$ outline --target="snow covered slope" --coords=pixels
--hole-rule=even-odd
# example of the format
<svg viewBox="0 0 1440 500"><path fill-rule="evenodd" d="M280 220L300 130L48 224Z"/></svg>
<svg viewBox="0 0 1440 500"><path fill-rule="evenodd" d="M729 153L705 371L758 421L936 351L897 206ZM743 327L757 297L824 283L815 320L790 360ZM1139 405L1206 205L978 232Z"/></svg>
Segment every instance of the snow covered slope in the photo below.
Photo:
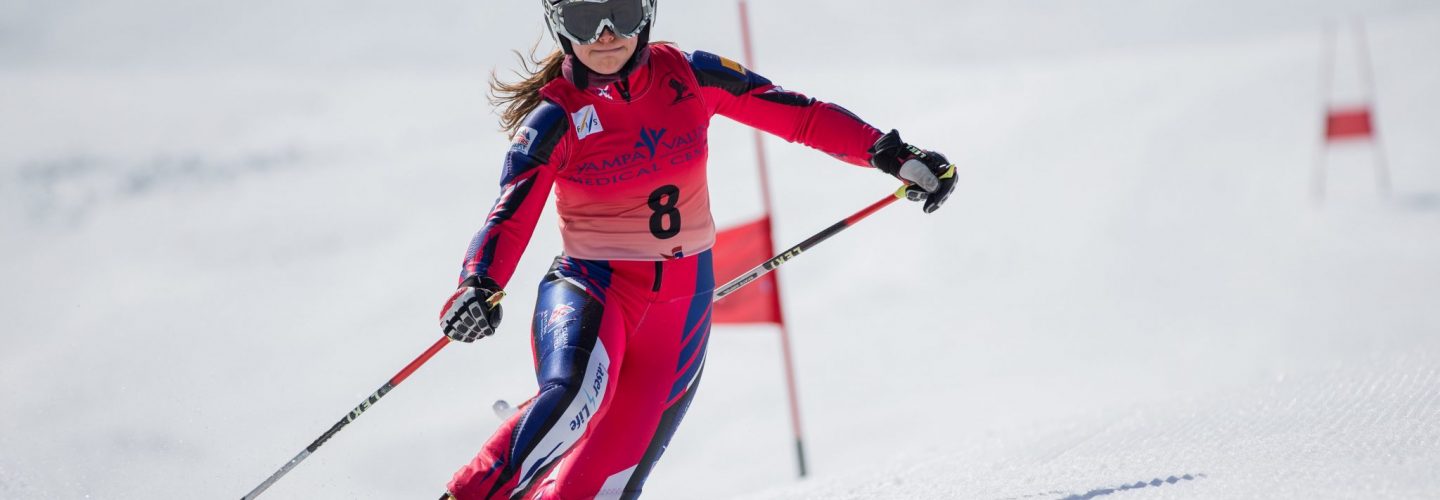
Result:
<svg viewBox="0 0 1440 500"><path fill-rule="evenodd" d="M1440 494L1440 220L1440 66L1440 10L1426 2L1208 2L1165 5L1109 1L892 2L897 16L871 16L860 2L753 4L760 72L789 88L837 102L920 145L944 151L963 166L963 181L946 209L926 217L913 206L894 206L786 266L781 276L795 344L812 479L795 482L775 336L765 328L717 328L701 393L648 487L647 498L755 498L1432 497ZM239 496L266 477L438 337L433 318L453 282L460 255L495 194L502 143L482 91L489 68L513 65L502 49L525 47L542 33L533 8L493 11L473 1L399 7L381 2L253 2L247 7L146 0L124 9L102 2L3 4L0 80L0 432L0 498L150 498ZM496 426L490 401L523 398L533 387L524 321L537 278L560 245L548 213L517 275L501 334L476 345L451 346L268 492L266 498L432 498ZM1379 93L1376 114L1396 189L1387 200L1373 194L1368 152L1347 146L1331 156L1332 197L1318 206L1307 191L1320 135L1320 21L1352 10L1366 13ZM796 242L889 191L892 182L805 149L771 142L779 241ZM711 170L717 217L723 225L758 215L748 131L717 125ZM732 4L663 7L656 37L724 54L738 54Z"/></svg>

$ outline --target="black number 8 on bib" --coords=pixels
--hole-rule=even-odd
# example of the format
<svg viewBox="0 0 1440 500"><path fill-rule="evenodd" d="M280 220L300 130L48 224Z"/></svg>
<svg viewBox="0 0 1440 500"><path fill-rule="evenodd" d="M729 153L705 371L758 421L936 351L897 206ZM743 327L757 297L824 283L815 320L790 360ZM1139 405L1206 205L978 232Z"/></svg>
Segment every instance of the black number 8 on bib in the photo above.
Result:
<svg viewBox="0 0 1440 500"><path fill-rule="evenodd" d="M664 185L654 190L649 196L648 205L654 212L649 220L650 231L657 239L666 239L674 237L680 233L681 221L681 215L677 207L680 190L674 185Z"/></svg>

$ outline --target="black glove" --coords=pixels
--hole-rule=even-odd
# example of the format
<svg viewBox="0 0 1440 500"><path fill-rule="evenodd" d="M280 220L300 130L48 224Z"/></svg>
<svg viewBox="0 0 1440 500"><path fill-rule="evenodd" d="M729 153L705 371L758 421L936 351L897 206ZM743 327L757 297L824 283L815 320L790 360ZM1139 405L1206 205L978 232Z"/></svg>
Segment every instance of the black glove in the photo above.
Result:
<svg viewBox="0 0 1440 500"><path fill-rule="evenodd" d="M955 167L942 155L936 152L923 150L905 143L901 139L897 130L892 130L878 140L868 151L871 155L870 163L874 167L907 183L906 197L912 201L924 201L923 211L927 213L934 212L944 203L954 188L955 180Z"/></svg>
<svg viewBox="0 0 1440 500"><path fill-rule="evenodd" d="M445 335L455 341L470 342L492 335L502 318L502 309L497 301L505 294L493 279L488 277L470 276L464 280L456 291L447 301L440 314L440 324Z"/></svg>

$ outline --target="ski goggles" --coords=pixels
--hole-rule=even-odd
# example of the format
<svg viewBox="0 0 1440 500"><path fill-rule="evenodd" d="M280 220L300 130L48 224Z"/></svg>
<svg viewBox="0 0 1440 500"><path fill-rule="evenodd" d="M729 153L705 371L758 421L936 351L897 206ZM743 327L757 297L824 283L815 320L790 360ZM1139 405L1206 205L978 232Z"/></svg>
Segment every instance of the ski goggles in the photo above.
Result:
<svg viewBox="0 0 1440 500"><path fill-rule="evenodd" d="M605 28L609 28L615 35L624 38L634 37L642 31L653 17L655 9L655 0L547 0L547 19L552 30L577 44L593 44L600 38Z"/></svg>

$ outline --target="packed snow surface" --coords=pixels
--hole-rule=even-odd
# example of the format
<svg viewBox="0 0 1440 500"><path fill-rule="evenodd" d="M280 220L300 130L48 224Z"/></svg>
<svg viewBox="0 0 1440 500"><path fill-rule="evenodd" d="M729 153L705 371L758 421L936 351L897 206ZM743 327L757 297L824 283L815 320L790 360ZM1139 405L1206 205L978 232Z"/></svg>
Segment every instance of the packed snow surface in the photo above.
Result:
<svg viewBox="0 0 1440 500"><path fill-rule="evenodd" d="M765 326L716 327L699 396L648 485L646 498L1411 498L1440 496L1440 94L1440 5L1417 1L1221 2L1059 1L888 2L881 16L871 2L752 2L758 71L789 89L838 103L915 144L944 152L961 167L959 187L943 210L926 216L914 205L892 206L786 265L781 275L811 475L798 482L776 331ZM484 93L490 70L516 67L509 53L545 37L535 6L452 1L422 4L328 0L71 2L0 2L0 399L0 498L174 498L242 496L438 339L435 314L453 287L462 252L495 198L505 144ZM267 492L265 498L434 498L499 423L489 408L495 399L523 400L534 390L527 326L536 281L560 247L553 214L547 212L512 283L500 334L473 345L451 345ZM768 141L778 243L791 245L890 192L894 180L773 139ZM712 132L711 185L717 220L724 227L762 214L749 131L719 117ZM730 2L665 3L654 38L740 58L737 15ZM1371 143L1321 144L1325 93L1346 104L1368 100L1353 16L1363 18L1387 195ZM1334 84L1323 86L1322 32L1338 19ZM1315 195L1315 169L1326 162L1324 197Z"/></svg>

